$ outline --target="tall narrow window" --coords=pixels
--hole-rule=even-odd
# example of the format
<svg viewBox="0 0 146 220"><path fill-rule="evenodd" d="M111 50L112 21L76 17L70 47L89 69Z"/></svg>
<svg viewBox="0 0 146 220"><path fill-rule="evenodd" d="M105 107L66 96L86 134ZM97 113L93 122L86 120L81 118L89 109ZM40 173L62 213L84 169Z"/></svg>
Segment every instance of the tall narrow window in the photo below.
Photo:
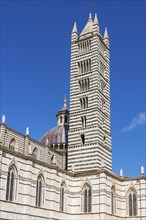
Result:
<svg viewBox="0 0 146 220"><path fill-rule="evenodd" d="M63 213L64 209L64 189L65 188L61 187L60 192L60 211L62 211Z"/></svg>
<svg viewBox="0 0 146 220"><path fill-rule="evenodd" d="M91 199L92 191L91 193L91 188L89 188L88 193L88 212L91 212L91 201L92 203Z"/></svg>
<svg viewBox="0 0 146 220"><path fill-rule="evenodd" d="M84 116L84 128L86 128L86 116Z"/></svg>
<svg viewBox="0 0 146 220"><path fill-rule="evenodd" d="M114 185L111 190L111 213L114 214L116 213L116 195Z"/></svg>
<svg viewBox="0 0 146 220"><path fill-rule="evenodd" d="M66 186L65 183L63 183L61 184L60 193L60 211L64 212L65 210L65 190Z"/></svg>
<svg viewBox="0 0 146 220"><path fill-rule="evenodd" d="M43 179L42 175L39 175L37 180L36 189L36 205L37 207L41 207L43 202Z"/></svg>
<svg viewBox="0 0 146 220"><path fill-rule="evenodd" d="M137 198L135 192L133 195L133 215L136 216L137 214Z"/></svg>
<svg viewBox="0 0 146 220"><path fill-rule="evenodd" d="M83 211L86 212L91 212L92 210L91 206L92 208L92 192L90 187L89 186L85 186L84 188L84 192L83 197L84 197L83 202L84 200L83 207Z"/></svg>
<svg viewBox="0 0 146 220"><path fill-rule="evenodd" d="M136 194L132 188L129 193L128 202L129 200L129 216L136 216L137 214L137 198Z"/></svg>
<svg viewBox="0 0 146 220"><path fill-rule="evenodd" d="M87 212L87 189L85 189L84 194L84 212Z"/></svg>
<svg viewBox="0 0 146 220"><path fill-rule="evenodd" d="M82 128L86 128L86 116L82 116L81 119L81 124Z"/></svg>
<svg viewBox="0 0 146 220"><path fill-rule="evenodd" d="M62 116L60 116L60 123L62 123Z"/></svg>
<svg viewBox="0 0 146 220"><path fill-rule="evenodd" d="M85 143L85 135L83 133L81 136L81 144L84 145Z"/></svg>
<svg viewBox="0 0 146 220"><path fill-rule="evenodd" d="M105 67L103 63L101 61L100 63L100 72L105 78Z"/></svg>
<svg viewBox="0 0 146 220"><path fill-rule="evenodd" d="M86 98L83 98L83 109L87 108L86 107Z"/></svg>
<svg viewBox="0 0 146 220"><path fill-rule="evenodd" d="M102 99L101 102L101 109L104 113L105 111L105 104L106 106L105 100Z"/></svg>
<svg viewBox="0 0 146 220"><path fill-rule="evenodd" d="M85 107L86 108L88 108L88 98L86 96L85 101L86 99L85 104L86 102Z"/></svg>
<svg viewBox="0 0 146 220"><path fill-rule="evenodd" d="M80 80L79 82L79 91L81 92L82 91L81 82Z"/></svg>
<svg viewBox="0 0 146 220"><path fill-rule="evenodd" d="M16 170L14 166L11 166L8 171L7 179L6 194L6 200L13 201L15 199L16 189L16 184L17 186L16 181Z"/></svg>
<svg viewBox="0 0 146 220"><path fill-rule="evenodd" d="M102 81L101 82L101 92L104 93L105 92L105 88L106 84Z"/></svg>
<svg viewBox="0 0 146 220"><path fill-rule="evenodd" d="M130 193L129 198L129 216L132 216L132 195Z"/></svg>
<svg viewBox="0 0 146 220"><path fill-rule="evenodd" d="M80 108L83 109L83 101L81 97L80 100Z"/></svg>
<svg viewBox="0 0 146 220"><path fill-rule="evenodd" d="M82 116L81 118L81 123L83 129L84 127L84 120Z"/></svg>
<svg viewBox="0 0 146 220"><path fill-rule="evenodd" d="M65 115L65 123L67 123L67 115Z"/></svg>

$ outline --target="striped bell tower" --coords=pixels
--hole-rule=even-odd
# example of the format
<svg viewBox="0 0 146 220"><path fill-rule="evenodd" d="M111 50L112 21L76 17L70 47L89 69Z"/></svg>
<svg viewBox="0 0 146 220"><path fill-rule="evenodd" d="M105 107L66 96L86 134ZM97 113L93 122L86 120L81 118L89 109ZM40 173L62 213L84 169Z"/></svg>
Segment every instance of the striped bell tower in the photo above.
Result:
<svg viewBox="0 0 146 220"><path fill-rule="evenodd" d="M103 167L108 170L112 170L112 148L111 144L110 121L110 84L109 49L109 39L107 29L105 29L104 37L102 37L99 31L99 25L96 13L93 21L90 13L87 23L82 31L80 35L78 35L77 27L75 22L72 32L71 47L71 59L70 82L70 116L69 131L68 154L68 170L72 170L79 171L97 169Z"/></svg>

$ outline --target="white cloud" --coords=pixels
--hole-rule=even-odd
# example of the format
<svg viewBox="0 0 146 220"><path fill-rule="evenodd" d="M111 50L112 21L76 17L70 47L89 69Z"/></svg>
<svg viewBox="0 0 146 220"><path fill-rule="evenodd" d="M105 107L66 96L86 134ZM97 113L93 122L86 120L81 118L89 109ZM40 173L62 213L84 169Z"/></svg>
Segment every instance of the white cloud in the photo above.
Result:
<svg viewBox="0 0 146 220"><path fill-rule="evenodd" d="M140 125L141 125L145 124L146 120L146 113L145 112L141 112L140 114L133 118L129 126L124 127L122 130L123 131L131 131L136 127Z"/></svg>

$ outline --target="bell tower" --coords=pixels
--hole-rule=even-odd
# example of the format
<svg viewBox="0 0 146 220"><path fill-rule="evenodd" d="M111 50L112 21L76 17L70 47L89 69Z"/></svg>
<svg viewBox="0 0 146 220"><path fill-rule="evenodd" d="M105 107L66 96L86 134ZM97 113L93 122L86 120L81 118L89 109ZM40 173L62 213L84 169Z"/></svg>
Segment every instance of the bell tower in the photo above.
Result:
<svg viewBox="0 0 146 220"><path fill-rule="evenodd" d="M72 171L73 167L77 171L97 169L104 165L105 169L112 170L112 151L110 127L110 74L109 51L109 39L107 29L105 29L104 37L102 37L100 33L98 20L96 13L93 21L90 13L87 23L79 36L76 23L75 22L72 30L71 47L70 89L70 116L68 148L68 170Z"/></svg>

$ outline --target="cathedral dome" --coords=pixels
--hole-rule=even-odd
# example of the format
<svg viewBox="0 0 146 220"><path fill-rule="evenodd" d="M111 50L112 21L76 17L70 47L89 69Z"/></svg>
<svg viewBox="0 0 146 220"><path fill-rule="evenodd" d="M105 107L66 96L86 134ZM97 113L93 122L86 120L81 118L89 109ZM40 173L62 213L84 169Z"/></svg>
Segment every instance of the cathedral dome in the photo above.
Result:
<svg viewBox="0 0 146 220"><path fill-rule="evenodd" d="M40 142L43 144L52 146L54 148L55 145L58 145L57 149L61 149L60 146L61 145L67 146L68 142L68 138L69 122L69 110L67 109L66 102L66 98L64 98L64 104L63 108L62 108L58 111L56 116L57 118L57 127L53 128L44 134L45 135L41 138Z"/></svg>
<svg viewBox="0 0 146 220"><path fill-rule="evenodd" d="M45 134L42 138L41 141L42 144L52 145L53 144L67 144L68 142L68 134L69 126L64 125L60 125L58 126L54 128L53 128L47 132Z"/></svg>

